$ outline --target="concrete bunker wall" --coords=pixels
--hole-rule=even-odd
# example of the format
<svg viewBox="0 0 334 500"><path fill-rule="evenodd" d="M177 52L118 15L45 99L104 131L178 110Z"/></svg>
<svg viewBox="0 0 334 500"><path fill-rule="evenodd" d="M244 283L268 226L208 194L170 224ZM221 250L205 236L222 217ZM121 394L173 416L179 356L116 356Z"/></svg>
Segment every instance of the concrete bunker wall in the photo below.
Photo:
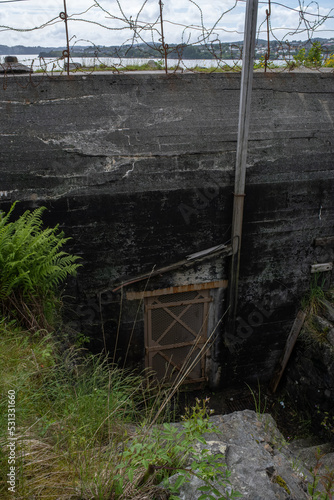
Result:
<svg viewBox="0 0 334 500"><path fill-rule="evenodd" d="M70 250L83 257L83 266L76 280L68 282L68 292L73 298L67 312L67 321L71 327L91 337L92 349L106 348L113 353L117 337L116 358L141 366L145 355L142 301L126 299L127 293L221 281L228 279L229 257L221 253L209 255L204 259L182 264L185 256L230 241L240 81L240 74L99 74L45 79L41 76L8 78L6 90L1 91L1 116L0 207L5 211L15 199L21 201L16 213L42 205L51 209L45 219L48 224L60 223L72 240ZM309 287L311 263L334 261L332 245L315 246L315 238L333 236L334 174L334 77L332 73L292 73L266 74L254 74L240 279L239 318L234 338L224 339L222 324L207 363L207 375L213 385L227 383L234 378L268 378L273 372L299 305L300 298ZM210 291L214 300L209 329L213 328L226 308L226 288L214 288ZM179 266L141 281L134 281L138 276L180 262ZM115 291L120 283L129 280L135 282Z"/></svg>

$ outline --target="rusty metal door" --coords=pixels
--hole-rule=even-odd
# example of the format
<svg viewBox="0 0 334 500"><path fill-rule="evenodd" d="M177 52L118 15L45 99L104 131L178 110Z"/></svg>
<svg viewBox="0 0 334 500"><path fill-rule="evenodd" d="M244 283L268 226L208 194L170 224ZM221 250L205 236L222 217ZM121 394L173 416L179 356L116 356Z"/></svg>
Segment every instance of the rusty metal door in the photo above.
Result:
<svg viewBox="0 0 334 500"><path fill-rule="evenodd" d="M158 379L167 382L172 382L185 368L191 367L185 381L186 383L205 381L205 355L201 354L201 350L207 339L207 330L209 306L212 299L208 290L199 290L172 294L155 296L145 298L145 331L146 365L154 371Z"/></svg>

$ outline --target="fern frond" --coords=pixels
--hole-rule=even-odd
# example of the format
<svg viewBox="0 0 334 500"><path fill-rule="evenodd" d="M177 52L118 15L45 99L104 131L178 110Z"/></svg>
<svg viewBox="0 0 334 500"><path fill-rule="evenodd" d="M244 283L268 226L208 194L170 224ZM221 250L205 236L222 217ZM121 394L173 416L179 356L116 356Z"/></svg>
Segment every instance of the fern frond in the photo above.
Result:
<svg viewBox="0 0 334 500"><path fill-rule="evenodd" d="M32 315L38 304L38 308L44 310L49 309L53 299L56 295L58 286L70 275L75 275L79 266L78 257L69 254L61 249L70 239L65 237L63 231L59 231L59 224L52 228L43 229L43 214L46 208L41 206L32 212L26 211L15 222L8 222L15 207L15 203L6 215L0 211L0 303L15 304L23 317L29 310ZM30 324L35 324L36 320L30 315Z"/></svg>

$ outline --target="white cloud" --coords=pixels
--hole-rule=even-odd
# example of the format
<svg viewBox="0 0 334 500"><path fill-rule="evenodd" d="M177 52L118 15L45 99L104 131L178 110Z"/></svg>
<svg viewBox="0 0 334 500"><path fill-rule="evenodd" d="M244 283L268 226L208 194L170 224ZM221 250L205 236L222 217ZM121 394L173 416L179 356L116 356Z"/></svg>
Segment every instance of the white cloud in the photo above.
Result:
<svg viewBox="0 0 334 500"><path fill-rule="evenodd" d="M151 37L150 27L156 28L155 41L159 40L160 23L153 25L159 15L159 0L118 0L97 0L67 0L69 34L74 40L86 40L98 45L109 45L120 44L129 39L133 34L129 24L137 20L141 28L140 35L148 41ZM165 0L163 9L165 37L168 44L181 41L183 33L185 41L191 34L191 41L196 42L201 36L202 19L205 27L210 30L215 25L214 33L218 34L222 41L242 40L243 36L245 1L235 0ZM64 23L59 17L59 13L64 10L63 0L28 0L23 2L0 3L0 44L17 45L65 46L65 30ZM271 24L273 31L280 40L285 36L291 39L305 39L309 34L305 29L305 23L299 28L299 14L287 7L299 9L298 0L285 0L286 7L272 1ZM314 36L329 37L334 36L333 11L332 18L321 26ZM261 27L260 38L266 38L265 12L268 7L267 3L260 2L258 18ZM321 15L326 15L330 9L331 0L323 0L319 11ZM317 14L317 6L313 1L309 6L303 8L310 13ZM311 24L320 20L315 16L306 16ZM49 23L46 27L35 30L33 29ZM79 42L83 45L89 42ZM109 13L115 18L110 18ZM53 23L48 22L53 19Z"/></svg>

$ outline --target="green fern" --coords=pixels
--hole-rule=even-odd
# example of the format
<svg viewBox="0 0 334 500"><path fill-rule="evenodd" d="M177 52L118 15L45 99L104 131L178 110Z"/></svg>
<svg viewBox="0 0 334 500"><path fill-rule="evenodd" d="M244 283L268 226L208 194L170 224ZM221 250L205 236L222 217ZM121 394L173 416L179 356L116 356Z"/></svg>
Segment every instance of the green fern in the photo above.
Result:
<svg viewBox="0 0 334 500"><path fill-rule="evenodd" d="M50 303L55 302L58 295L58 286L70 275L75 275L80 264L76 263L79 257L68 254L60 249L70 239L64 237L64 233L59 230L59 226L43 229L42 215L46 208L41 206L32 212L27 211L14 222L8 222L17 203L14 203L8 213L0 212L0 311L4 315L14 317L26 326L33 329L50 327L49 320L47 313L50 309Z"/></svg>

